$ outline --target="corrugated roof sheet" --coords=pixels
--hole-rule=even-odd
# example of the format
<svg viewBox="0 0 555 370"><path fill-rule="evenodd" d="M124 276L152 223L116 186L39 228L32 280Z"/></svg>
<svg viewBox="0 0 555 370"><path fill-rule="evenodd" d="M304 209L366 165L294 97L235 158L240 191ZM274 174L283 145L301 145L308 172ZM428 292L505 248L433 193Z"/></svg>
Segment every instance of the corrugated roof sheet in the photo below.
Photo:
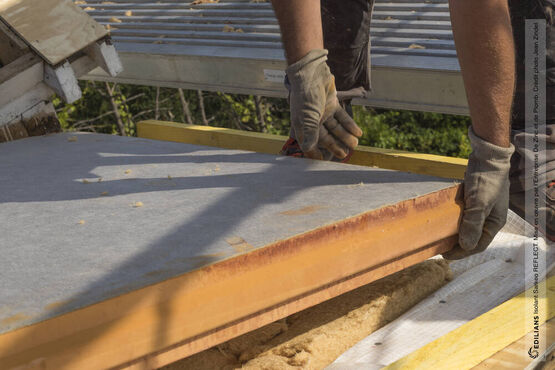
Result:
<svg viewBox="0 0 555 370"><path fill-rule="evenodd" d="M127 83L196 89L268 96L286 96L283 80L284 61L279 26L269 0L225 0L201 3L177 0L111 0L88 0L76 2L99 22L109 28L124 65L124 72L114 79L99 72L89 74L87 78ZM466 114L468 110L452 35L447 0L376 0L371 29L372 53L372 77L373 93L366 98L354 103L381 107Z"/></svg>
<svg viewBox="0 0 555 370"><path fill-rule="evenodd" d="M149 44L171 44L175 45L270 49L281 49L279 27L270 3L266 1L248 0L221 0L215 3L199 3L174 0L163 0L159 1L139 0L130 1L114 0L108 2L99 0L77 1L77 3L99 22L109 28L116 44L134 43ZM447 0L403 1L388 1L378 0L375 5L371 33L373 49L373 54L384 55L400 55L456 57L450 22Z"/></svg>

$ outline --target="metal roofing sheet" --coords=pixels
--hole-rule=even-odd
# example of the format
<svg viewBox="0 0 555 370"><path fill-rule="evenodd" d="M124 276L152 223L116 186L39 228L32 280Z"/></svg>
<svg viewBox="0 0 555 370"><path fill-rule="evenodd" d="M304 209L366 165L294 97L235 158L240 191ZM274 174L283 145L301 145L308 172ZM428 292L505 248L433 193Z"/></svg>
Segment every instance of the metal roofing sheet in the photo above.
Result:
<svg viewBox="0 0 555 370"><path fill-rule="evenodd" d="M136 84L284 97L287 93L283 86L283 72L285 64L278 23L269 0L224 0L208 3L174 0L114 0L107 2L103 0L79 0L78 4L99 22L109 28L124 65L124 71L115 81ZM374 10L371 31L372 53L372 95L354 103L380 107L466 114L468 109L452 35L447 0L377 0ZM96 80L115 80L97 71L87 77Z"/></svg>
<svg viewBox="0 0 555 370"><path fill-rule="evenodd" d="M107 2L100 0L77 1L77 3L99 22L109 28L116 44L132 43L137 44L168 44L188 46L198 46L269 49L282 49L278 25L270 1L246 0L221 0L217 2L185 2L177 0L136 0L132 1L118 0ZM371 34L374 54L388 55L431 56L456 58L456 54L451 29L447 0L427 0L423 1L403 0L378 0L375 4Z"/></svg>

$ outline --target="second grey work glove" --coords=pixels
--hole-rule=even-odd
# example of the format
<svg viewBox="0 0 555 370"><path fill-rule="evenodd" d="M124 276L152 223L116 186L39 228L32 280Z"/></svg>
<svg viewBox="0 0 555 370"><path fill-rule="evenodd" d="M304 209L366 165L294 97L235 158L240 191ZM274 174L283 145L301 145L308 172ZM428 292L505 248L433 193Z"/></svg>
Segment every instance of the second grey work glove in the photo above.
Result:
<svg viewBox="0 0 555 370"><path fill-rule="evenodd" d="M446 259L457 260L484 251L505 223L507 217L509 202L509 180L510 160L515 148L511 143L509 148L500 147L484 140L477 136L471 127L468 133L472 149L464 179L464 210L459 232L459 244L452 250L443 255Z"/></svg>
<svg viewBox="0 0 555 370"><path fill-rule="evenodd" d="M311 51L300 60L290 65L286 71L289 88L289 100L291 112L291 125L302 151L307 157L315 159L323 159L322 148L341 159L346 157L350 149L354 149L358 144L358 138L362 135L362 131L344 109L340 106L337 96L334 79L326 62L328 51L321 49Z"/></svg>

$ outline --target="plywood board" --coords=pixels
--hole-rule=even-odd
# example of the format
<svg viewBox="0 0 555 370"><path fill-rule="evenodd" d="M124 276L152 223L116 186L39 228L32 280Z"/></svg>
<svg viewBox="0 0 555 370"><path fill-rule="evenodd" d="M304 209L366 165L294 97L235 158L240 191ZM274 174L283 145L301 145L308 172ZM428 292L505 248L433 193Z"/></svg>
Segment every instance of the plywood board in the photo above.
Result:
<svg viewBox="0 0 555 370"><path fill-rule="evenodd" d="M41 56L50 64L55 65L81 50L90 44L107 35L107 31L70 0L0 0L0 18L16 33L22 38Z"/></svg>
<svg viewBox="0 0 555 370"><path fill-rule="evenodd" d="M408 173L176 143L94 134L60 134L37 138L30 138L0 145L0 172L7 175L0 182L0 232L2 236L0 270L3 288L0 292L0 365L17 366L37 361L46 368L99 368L122 365L161 354L174 361L176 356L185 356L352 289L451 248L456 239L461 207L457 200L461 190L453 181Z"/></svg>

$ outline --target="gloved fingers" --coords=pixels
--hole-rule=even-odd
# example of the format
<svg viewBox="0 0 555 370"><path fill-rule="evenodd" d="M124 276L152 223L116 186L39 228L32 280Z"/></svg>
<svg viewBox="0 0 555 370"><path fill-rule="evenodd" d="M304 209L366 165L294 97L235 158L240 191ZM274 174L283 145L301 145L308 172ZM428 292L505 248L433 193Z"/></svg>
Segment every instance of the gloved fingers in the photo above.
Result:
<svg viewBox="0 0 555 370"><path fill-rule="evenodd" d="M468 251L463 249L457 244L454 248L449 251L442 254L442 257L447 260L459 260L467 257L476 253L478 253L473 250Z"/></svg>
<svg viewBox="0 0 555 370"><path fill-rule="evenodd" d="M301 149L306 157L311 159L322 160L323 158L322 154L318 147L319 139L319 128L304 124L300 130L304 133L302 135L303 139L298 141Z"/></svg>
<svg viewBox="0 0 555 370"><path fill-rule="evenodd" d="M336 111L334 116L338 123L346 130L353 135L358 138L362 136L363 132L362 131L355 122L343 108L338 108Z"/></svg>
<svg viewBox="0 0 555 370"><path fill-rule="evenodd" d="M323 123L329 133L330 133L348 147L348 148L353 149L358 145L358 139L339 124L335 118L331 118Z"/></svg>
<svg viewBox="0 0 555 370"><path fill-rule="evenodd" d="M333 153L331 153L328 149L321 147L319 147L319 149L322 154L322 160L327 161L332 161L334 158L335 157Z"/></svg>
<svg viewBox="0 0 555 370"><path fill-rule="evenodd" d="M497 233L505 225L508 209L509 195L508 188L509 184L507 180L500 190L497 199L491 208L484 204L470 204L464 211L459 231L459 243L462 249L469 251L475 249L479 252L485 250ZM467 185L465 183L465 191Z"/></svg>
<svg viewBox="0 0 555 370"><path fill-rule="evenodd" d="M452 250L442 254L443 258L450 260L459 260L481 252L485 251L491 243L495 236L503 227L506 221L507 212L505 212L505 216L498 217L497 215L487 219L484 224L484 227L481 235L476 247L470 250L463 249L458 243Z"/></svg>
<svg viewBox="0 0 555 370"><path fill-rule="evenodd" d="M320 146L330 151L335 156L340 159L346 158L348 152L343 149L341 144L331 135L329 133L325 126L322 125L320 128L319 137L319 146Z"/></svg>
<svg viewBox="0 0 555 370"><path fill-rule="evenodd" d="M362 87L357 87L359 88L354 88L349 90L343 91L337 91L337 97L339 101L349 100L357 98L365 98L367 94L366 90Z"/></svg>
<svg viewBox="0 0 555 370"><path fill-rule="evenodd" d="M309 131L309 135L306 135L305 128L303 127L299 127L296 125L291 125L292 129L294 133L295 138L299 144L301 149L306 157L313 159L322 159L322 154L318 148L318 136ZM306 137L309 140L305 140Z"/></svg>
<svg viewBox="0 0 555 370"><path fill-rule="evenodd" d="M487 210L479 206L475 206L470 208L465 208L462 219L459 231L459 243L462 248L467 251L472 250L476 247L481 237Z"/></svg>
<svg viewBox="0 0 555 370"><path fill-rule="evenodd" d="M321 151L316 147L315 148L305 151L303 151L304 155L308 158L317 160L321 160L323 159L323 155Z"/></svg>
<svg viewBox="0 0 555 370"><path fill-rule="evenodd" d="M508 211L509 198L508 195L508 183L507 186L507 191L503 193L497 201L489 215L485 220L482 235L475 249L479 252L484 251L492 241L497 233L502 229L506 222Z"/></svg>
<svg viewBox="0 0 555 370"><path fill-rule="evenodd" d="M305 116L306 117L300 117L301 122L296 122L292 125L294 129L297 140L303 153L307 154L310 158L317 159L319 150L318 149L319 134L320 124L309 117Z"/></svg>
<svg viewBox="0 0 555 370"><path fill-rule="evenodd" d="M489 224L489 221L486 221L482 234L479 241L476 246L471 252L475 253L479 253L485 251L492 241L497 233L502 227L497 228L494 224Z"/></svg>

